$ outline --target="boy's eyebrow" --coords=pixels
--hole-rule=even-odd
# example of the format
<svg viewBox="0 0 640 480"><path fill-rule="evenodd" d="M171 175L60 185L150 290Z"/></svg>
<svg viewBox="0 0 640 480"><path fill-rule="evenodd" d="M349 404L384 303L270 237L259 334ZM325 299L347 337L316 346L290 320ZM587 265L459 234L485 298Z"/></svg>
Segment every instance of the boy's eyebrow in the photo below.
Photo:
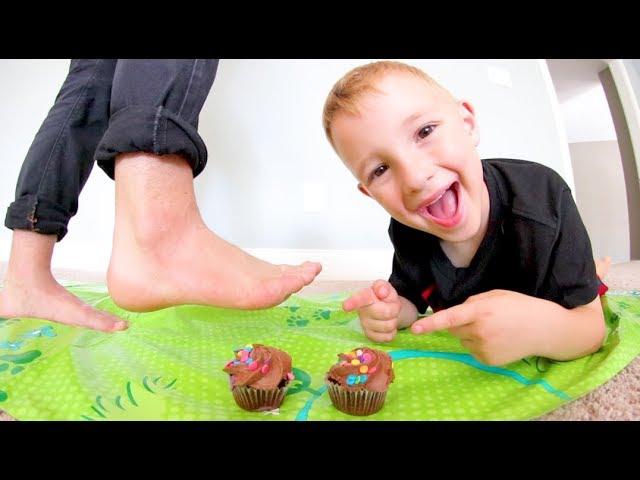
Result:
<svg viewBox="0 0 640 480"><path fill-rule="evenodd" d="M422 116L422 113L421 112L417 112L407 118L403 121L402 125L405 126L411 123L421 116Z"/></svg>

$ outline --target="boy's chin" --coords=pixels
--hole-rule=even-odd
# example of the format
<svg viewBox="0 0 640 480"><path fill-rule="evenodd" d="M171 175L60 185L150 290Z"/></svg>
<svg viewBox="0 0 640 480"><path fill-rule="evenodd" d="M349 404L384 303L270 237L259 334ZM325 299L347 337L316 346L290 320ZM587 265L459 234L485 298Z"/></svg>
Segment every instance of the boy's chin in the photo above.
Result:
<svg viewBox="0 0 640 480"><path fill-rule="evenodd" d="M461 225L459 229L449 232L445 232L438 235L443 241L454 243L466 242L472 240L479 232L481 223L479 218L475 218L471 219L467 218L465 223Z"/></svg>
<svg viewBox="0 0 640 480"><path fill-rule="evenodd" d="M410 225L411 227L437 237L441 240L446 242L457 243L469 241L476 236L480 228L480 222L479 218L467 218L454 229L443 230L442 228L433 228L427 225Z"/></svg>

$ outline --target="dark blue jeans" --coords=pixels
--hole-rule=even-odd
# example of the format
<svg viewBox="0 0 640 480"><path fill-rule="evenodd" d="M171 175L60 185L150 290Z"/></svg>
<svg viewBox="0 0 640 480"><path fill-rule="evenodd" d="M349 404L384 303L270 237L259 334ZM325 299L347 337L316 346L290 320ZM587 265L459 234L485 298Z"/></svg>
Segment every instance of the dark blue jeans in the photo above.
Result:
<svg viewBox="0 0 640 480"><path fill-rule="evenodd" d="M66 234L69 221L77 212L79 195L87 180L95 162L113 179L115 157L121 153L142 151L157 154L180 154L190 163L195 178L204 168L207 160L207 151L204 143L197 131L199 114L211 88L217 71L218 60L189 59L135 60L113 59L83 59L71 61L69 73L49 113L35 137L22 166L17 183L15 200L8 208L4 225L11 229L23 229L46 234L56 234L59 242Z"/></svg>

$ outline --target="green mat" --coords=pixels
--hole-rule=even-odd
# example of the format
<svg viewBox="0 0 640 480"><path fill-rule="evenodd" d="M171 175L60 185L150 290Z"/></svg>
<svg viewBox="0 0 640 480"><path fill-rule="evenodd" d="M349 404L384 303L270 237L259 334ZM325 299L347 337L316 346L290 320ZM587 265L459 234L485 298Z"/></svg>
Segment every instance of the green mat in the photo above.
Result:
<svg viewBox="0 0 640 480"><path fill-rule="evenodd" d="M187 305L144 314L129 313L115 306L101 285L74 285L68 289L96 307L130 320L128 331L107 334L34 319L0 319L0 408L18 419L83 420L169 419L174 420L361 420L339 412L331 404L323 382L324 374L337 358L337 354L365 344L382 349L391 354L397 379L391 384L384 408L366 420L507 419L531 419L550 411L597 388L629 364L640 351L640 292L609 292L605 309L609 334L603 348L594 354L568 363L532 357L501 367L492 367L481 364L468 354L455 338L444 331L418 337L402 330L391 344L373 344L362 335L356 313L345 314L339 307L346 294L325 295L309 299L294 296L278 307L260 311L243 311ZM235 406L223 367L233 356L233 349L252 343L264 343L291 353L295 377L280 408L270 412L246 412Z"/></svg>

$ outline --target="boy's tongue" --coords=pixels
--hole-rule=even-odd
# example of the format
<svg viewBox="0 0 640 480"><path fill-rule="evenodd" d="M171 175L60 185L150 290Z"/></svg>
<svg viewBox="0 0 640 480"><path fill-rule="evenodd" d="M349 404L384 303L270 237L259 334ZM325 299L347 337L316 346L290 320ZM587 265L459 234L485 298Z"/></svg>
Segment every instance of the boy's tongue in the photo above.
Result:
<svg viewBox="0 0 640 480"><path fill-rule="evenodd" d="M437 218L446 219L453 217L457 210L457 196L453 189L449 188L438 201L428 207L427 208L428 212L433 216Z"/></svg>

